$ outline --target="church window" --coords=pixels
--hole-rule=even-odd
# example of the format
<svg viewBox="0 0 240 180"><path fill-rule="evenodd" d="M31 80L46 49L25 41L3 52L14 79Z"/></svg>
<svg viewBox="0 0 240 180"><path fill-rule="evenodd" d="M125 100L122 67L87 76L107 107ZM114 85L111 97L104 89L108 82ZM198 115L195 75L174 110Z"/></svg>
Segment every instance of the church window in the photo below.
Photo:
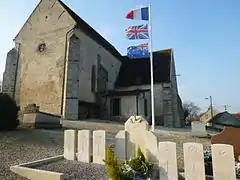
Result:
<svg viewBox="0 0 240 180"><path fill-rule="evenodd" d="M91 91L94 92L95 92L96 84L96 66L94 65L92 65L92 70L91 74L92 72L91 83Z"/></svg>
<svg viewBox="0 0 240 180"><path fill-rule="evenodd" d="M45 43L41 43L38 47L38 51L40 52L44 52L46 47L46 44Z"/></svg>

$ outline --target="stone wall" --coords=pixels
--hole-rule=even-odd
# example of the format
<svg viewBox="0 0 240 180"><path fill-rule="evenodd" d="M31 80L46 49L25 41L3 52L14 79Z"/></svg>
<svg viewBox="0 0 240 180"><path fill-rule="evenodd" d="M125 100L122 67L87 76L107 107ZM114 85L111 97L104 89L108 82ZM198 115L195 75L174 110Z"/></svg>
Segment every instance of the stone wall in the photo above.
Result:
<svg viewBox="0 0 240 180"><path fill-rule="evenodd" d="M171 97L172 103L172 110L173 122L174 120L173 125L175 127L181 127L182 124L180 118L178 106L178 94L177 77L176 70L175 66L174 57L172 57L171 66L172 71L171 74L171 89L172 99Z"/></svg>
<svg viewBox="0 0 240 180"><path fill-rule="evenodd" d="M158 84L154 85L154 99L155 117L156 121L158 124L162 124L163 122L163 114L164 116L163 109L164 111L163 106L164 98L163 89L163 84ZM144 90L148 90L150 89L150 85L141 85L139 86L132 86L125 88L118 88L117 91L128 91L140 89ZM148 106L147 104L148 110L147 108L148 113L148 117L152 116L151 115L151 92L148 92L145 94L147 101ZM125 106L128 106L126 103Z"/></svg>
<svg viewBox="0 0 240 180"><path fill-rule="evenodd" d="M22 28L18 35L16 36L15 41L16 45L20 47L19 53L20 53L18 64L17 89L19 101L22 108L29 104L36 104L40 107L40 111L57 115L61 115L64 72L64 65L66 50L66 35L73 27L75 23L71 17L66 13L61 5L53 0L41 1L38 7L34 11Z"/></svg>
<svg viewBox="0 0 240 180"><path fill-rule="evenodd" d="M85 34L80 30L76 29L74 33L80 39L81 43L80 55L81 59L80 61L79 82L79 89L80 87L79 100L81 101L92 102L96 102L95 95L97 91L98 84L97 86L97 78L95 78L95 83L96 83L95 87L95 92L92 91L91 84L92 86L91 78L92 80L92 65L95 65L97 70L99 64L97 63L100 63L104 68L108 73L108 77L107 88L109 90L113 90L114 88L114 84L118 75L119 70L121 65L121 62L114 56L108 51L99 44ZM99 55L101 58L100 62L98 60ZM96 75L98 78L98 75L96 70Z"/></svg>
<svg viewBox="0 0 240 180"><path fill-rule="evenodd" d="M65 89L64 114L64 118L71 120L75 120L80 118L78 118L79 94L79 82L80 56L80 50L79 52L80 46L80 39L73 34L70 38L69 40L68 49L68 57L66 63L65 85Z"/></svg>
<svg viewBox="0 0 240 180"><path fill-rule="evenodd" d="M3 74L2 91L4 93L8 93L6 94L10 95L13 99L14 97L15 86L16 76L17 58L18 54L17 50L14 48L7 53L6 63L5 66L5 70Z"/></svg>

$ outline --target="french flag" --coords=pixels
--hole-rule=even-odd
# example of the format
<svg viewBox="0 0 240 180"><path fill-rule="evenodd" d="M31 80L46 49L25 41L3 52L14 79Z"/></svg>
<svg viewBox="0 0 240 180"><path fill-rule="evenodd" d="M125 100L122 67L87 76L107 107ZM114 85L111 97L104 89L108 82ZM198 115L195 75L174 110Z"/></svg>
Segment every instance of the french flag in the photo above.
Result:
<svg viewBox="0 0 240 180"><path fill-rule="evenodd" d="M129 11L126 16L127 19L140 20L149 20L149 7L145 7L141 8Z"/></svg>

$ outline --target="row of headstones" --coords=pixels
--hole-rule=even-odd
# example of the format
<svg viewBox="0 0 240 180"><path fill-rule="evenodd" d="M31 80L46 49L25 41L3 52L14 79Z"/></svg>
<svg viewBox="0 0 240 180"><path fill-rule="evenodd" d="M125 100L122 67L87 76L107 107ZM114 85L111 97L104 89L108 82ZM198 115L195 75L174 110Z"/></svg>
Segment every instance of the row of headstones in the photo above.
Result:
<svg viewBox="0 0 240 180"><path fill-rule="evenodd" d="M93 148L92 155L92 163L104 164L103 159L105 159L106 153L106 135L105 131L99 130L93 132L93 136L92 147L90 141L91 135L89 130L78 130L78 138L75 130L66 130L64 140L64 157L69 160L76 160L75 156L77 153L77 160L80 161L90 163L91 161L91 147ZM213 168L214 179L221 180L236 180L235 165L233 146L229 145L221 144L211 144ZM205 180L204 154L203 149L203 145L198 143L184 143L183 147L184 151L184 164L185 178L189 180L196 179L201 180ZM176 143L172 142L158 142L158 165L159 169L160 179L169 180L173 180L178 179L177 157L176 148ZM122 147L121 149L115 149L116 156L122 156L122 153L126 152L126 147ZM116 141L120 140L116 136Z"/></svg>
<svg viewBox="0 0 240 180"><path fill-rule="evenodd" d="M84 162L89 163L91 162L91 154L92 156L92 162L94 163L100 164L104 164L103 160L105 159L106 153L106 135L105 131L99 130L93 131L93 136L92 136L90 130L79 130L78 133L74 130L65 130L64 135L64 158L68 160L76 160ZM92 143L91 142L91 137L92 137ZM91 150L92 147L92 152Z"/></svg>

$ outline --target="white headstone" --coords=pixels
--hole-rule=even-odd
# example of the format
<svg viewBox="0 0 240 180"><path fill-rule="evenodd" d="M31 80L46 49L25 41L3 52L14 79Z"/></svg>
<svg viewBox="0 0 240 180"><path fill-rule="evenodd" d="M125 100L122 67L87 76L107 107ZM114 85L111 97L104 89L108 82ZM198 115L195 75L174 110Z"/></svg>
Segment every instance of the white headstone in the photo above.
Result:
<svg viewBox="0 0 240 180"><path fill-rule="evenodd" d="M79 162L80 161L84 162L89 163L91 159L90 152L91 145L90 142L90 131L88 130L79 130L78 133L78 152L77 157Z"/></svg>
<svg viewBox="0 0 240 180"><path fill-rule="evenodd" d="M106 135L105 131L101 130L95 130L97 131L93 131L93 163L101 164L105 164L103 160L105 160L106 156Z"/></svg>
<svg viewBox="0 0 240 180"><path fill-rule="evenodd" d="M159 169L160 179L163 180L177 180L178 178L177 162L176 149L176 143L174 142L159 142Z"/></svg>
<svg viewBox="0 0 240 180"><path fill-rule="evenodd" d="M115 154L119 160L123 161L127 160L127 144L128 136L128 132L123 130L124 131L119 131L115 137L116 142L115 145Z"/></svg>
<svg viewBox="0 0 240 180"><path fill-rule="evenodd" d="M157 165L159 164L158 155L158 140L156 136L153 132L149 131L144 131L144 132L141 137L140 135L138 138L143 138L144 140L144 146L146 146L142 148L144 148L146 152L146 156L147 160Z"/></svg>
<svg viewBox="0 0 240 180"><path fill-rule="evenodd" d="M205 180L205 171L204 160L203 145L198 143L185 143L183 144L184 154L184 169L185 179L188 180L193 180L191 179L198 180Z"/></svg>
<svg viewBox="0 0 240 180"><path fill-rule="evenodd" d="M194 121L192 122L191 123L191 132L193 136L202 137L208 136L207 135L205 123L203 123L199 121Z"/></svg>
<svg viewBox="0 0 240 180"><path fill-rule="evenodd" d="M222 144L212 144L211 146L212 154L213 172L214 179L219 180L236 180L235 164L234 153L234 149L232 145Z"/></svg>
<svg viewBox="0 0 240 180"><path fill-rule="evenodd" d="M76 131L74 130L65 130L64 133L64 158L68 160L75 160L76 150L77 139L76 138Z"/></svg>

